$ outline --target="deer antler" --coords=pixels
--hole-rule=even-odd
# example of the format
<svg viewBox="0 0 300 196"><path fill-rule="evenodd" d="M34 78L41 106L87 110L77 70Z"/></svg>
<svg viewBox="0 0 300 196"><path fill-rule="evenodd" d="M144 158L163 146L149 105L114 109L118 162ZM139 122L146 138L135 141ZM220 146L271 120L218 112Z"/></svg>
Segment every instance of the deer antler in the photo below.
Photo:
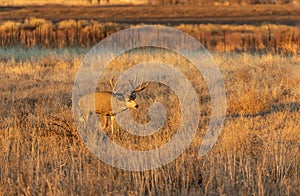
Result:
<svg viewBox="0 0 300 196"><path fill-rule="evenodd" d="M148 87L149 83L148 81L147 83L143 83L136 88L132 93L140 92L141 91Z"/></svg>
<svg viewBox="0 0 300 196"><path fill-rule="evenodd" d="M128 80L129 83L133 91L135 89L134 84L136 83L137 77L136 75L133 81L132 80Z"/></svg>
<svg viewBox="0 0 300 196"><path fill-rule="evenodd" d="M118 91L120 90L120 86L118 89L115 89L116 85L115 87L114 80L114 76L112 76L112 77L109 81L110 85L112 88L112 93L115 94L119 94Z"/></svg>
<svg viewBox="0 0 300 196"><path fill-rule="evenodd" d="M114 89L114 84L113 83L114 77L112 75L112 77L109 81L112 88Z"/></svg>

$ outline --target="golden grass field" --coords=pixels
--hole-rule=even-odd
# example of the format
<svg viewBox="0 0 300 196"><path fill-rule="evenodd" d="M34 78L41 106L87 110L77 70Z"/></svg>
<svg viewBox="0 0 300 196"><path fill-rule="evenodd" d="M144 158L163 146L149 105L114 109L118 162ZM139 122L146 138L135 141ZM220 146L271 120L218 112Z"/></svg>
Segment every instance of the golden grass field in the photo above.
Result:
<svg viewBox="0 0 300 196"><path fill-rule="evenodd" d="M210 99L206 84L192 69L186 69L189 63L167 52L157 56L145 57L154 60L164 57L164 61L180 68L197 89L201 112L201 118L196 136L192 143L184 153L174 161L160 168L142 172L131 172L111 167L100 161L87 149L78 134L73 117L71 97L74 78L85 51L68 55L67 51L51 52L31 58L21 56L19 50L6 51L7 56L11 55L11 59L1 60L0 65L1 75L0 92L0 195L204 195L300 195L300 122L300 86L300 60L298 56L290 57L270 54L228 53L212 53L224 79L227 96L227 111L224 127L216 145L206 156L199 157L198 152L203 136L207 129L210 110ZM168 88L152 82L147 89L139 94L137 100L143 107L147 107L154 101L161 101L170 113L168 119L167 128L151 137L137 138L121 130L112 135L108 129L107 135L122 146L133 149L146 150L166 142L172 137L172 128L177 126L179 116L173 108L178 102L174 96L167 97ZM140 57L132 55L126 59L126 55L115 60L110 66L116 75L129 65L136 63ZM131 113L139 122L147 120L147 115L140 110ZM109 87L109 82L101 84ZM12 56L20 56L19 60Z"/></svg>
<svg viewBox="0 0 300 196"><path fill-rule="evenodd" d="M62 0L53 0L54 4L40 5L26 5L25 0L14 0L14 4L6 4L6 0L0 1L0 21L0 195L262 195L300 195L300 49L300 6L298 2L282 5L236 5L224 6L179 4L175 5L86 5L73 5L75 1L66 0L61 6ZM99 81L97 88L111 90L109 80L112 76L117 77L135 64L146 61L160 61L171 65L181 71L195 87L199 104L200 118L196 135L187 149L175 160L159 168L146 171L126 171L107 165L91 153L79 135L72 108L72 91L76 74L85 55L91 47L113 33L126 28L144 24L164 24L186 32L202 43L211 53L223 77L226 89L227 103L226 117L222 131L217 142L209 153L200 157L198 152L207 129L212 111L211 100L207 85L198 70L186 59L170 51L155 49L152 53L143 48L142 53L134 50L120 55L109 64L104 74L105 81ZM114 133L109 127L105 132L109 138L119 145L127 149L145 151L159 147L171 140L180 124L179 100L169 87L152 81L145 90L139 93L136 100L140 106L138 110L129 110L135 122L145 123L150 120L147 110L153 103L160 102L165 106L167 114L165 126L152 135L143 137L132 135L115 123ZM41 4L46 1L33 0Z"/></svg>

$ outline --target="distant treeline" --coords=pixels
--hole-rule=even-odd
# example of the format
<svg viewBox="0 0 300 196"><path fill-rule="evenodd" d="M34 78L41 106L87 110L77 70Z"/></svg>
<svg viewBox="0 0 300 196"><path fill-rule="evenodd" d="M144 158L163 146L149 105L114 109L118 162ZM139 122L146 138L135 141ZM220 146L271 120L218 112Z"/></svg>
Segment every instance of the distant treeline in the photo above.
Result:
<svg viewBox="0 0 300 196"><path fill-rule="evenodd" d="M293 2L297 3L298 0L208 0L159 0L81 0L84 2L91 4L111 4L109 3L120 4L128 3L135 4L170 4L168 5L177 4L200 4L204 5L209 4L226 5L237 4L282 4L293 3Z"/></svg>
<svg viewBox="0 0 300 196"><path fill-rule="evenodd" d="M120 4L118 5L124 4L122 5L129 4L134 4L155 5L174 5L178 4L193 5L197 4L198 5L236 5L263 4L286 4L290 3L299 4L299 0L71 0L67 1L59 0L32 0L28 1L24 0L0 0L0 5L7 5L42 4L69 4L80 5L78 4L84 5L88 4L101 5L113 5Z"/></svg>
<svg viewBox="0 0 300 196"><path fill-rule="evenodd" d="M238 5L245 4L285 4L297 2L297 0L208 0L210 1L206 0L155 0L151 2L156 2L159 4L199 4L203 5L210 4L225 5L240 4Z"/></svg>
<svg viewBox="0 0 300 196"><path fill-rule="evenodd" d="M53 23L44 19L30 18L22 22L16 22L8 21L0 23L0 47L19 47L28 48L35 47L52 48L75 47L91 47L106 37L120 30L131 27L131 25L124 25L116 23L101 23L96 21L78 20L67 20L57 23ZM275 53L290 54L297 54L300 50L300 27L296 26L275 25L267 24L259 26L245 25L227 25L203 24L187 25L184 24L174 27L187 33L199 40L208 50L232 52L230 51L243 51L262 52L266 51Z"/></svg>

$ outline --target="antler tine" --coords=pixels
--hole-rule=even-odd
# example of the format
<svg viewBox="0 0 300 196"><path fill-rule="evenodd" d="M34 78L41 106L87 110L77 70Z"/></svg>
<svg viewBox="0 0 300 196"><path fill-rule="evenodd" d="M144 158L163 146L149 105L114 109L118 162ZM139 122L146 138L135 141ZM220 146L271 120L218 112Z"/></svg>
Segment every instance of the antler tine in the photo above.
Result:
<svg viewBox="0 0 300 196"><path fill-rule="evenodd" d="M137 75L135 75L133 83L133 85L135 85L137 81ZM134 86L133 87L134 89Z"/></svg>
<svg viewBox="0 0 300 196"><path fill-rule="evenodd" d="M134 80L134 81L128 79L128 81L130 85L133 90L135 89L134 85L136 80L136 76Z"/></svg>
<svg viewBox="0 0 300 196"><path fill-rule="evenodd" d="M114 77L112 75L112 77L109 81L112 88L113 93L115 91L114 87L115 88L114 84L113 83Z"/></svg>
<svg viewBox="0 0 300 196"><path fill-rule="evenodd" d="M140 92L141 91L145 89L145 87L146 89L149 84L149 82L148 82L144 84L143 83L142 81L141 85L138 86L132 93Z"/></svg>

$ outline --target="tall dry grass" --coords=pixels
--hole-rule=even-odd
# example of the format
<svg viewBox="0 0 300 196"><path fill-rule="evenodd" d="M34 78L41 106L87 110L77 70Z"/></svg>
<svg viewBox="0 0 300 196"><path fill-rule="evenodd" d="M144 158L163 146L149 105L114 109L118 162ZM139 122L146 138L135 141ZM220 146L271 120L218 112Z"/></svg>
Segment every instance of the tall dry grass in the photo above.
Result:
<svg viewBox="0 0 300 196"><path fill-rule="evenodd" d="M71 107L71 92L76 71L82 59L81 55L70 59L50 55L34 60L12 60L1 61L0 66L1 73L0 96L0 195L32 195L36 194L59 195L221 195L298 195L300 191L300 149L299 124L300 90L298 86L300 80L299 69L300 60L298 56L288 57L268 54L264 55L240 54L234 53L226 54L214 53L213 55L223 75L227 91L228 105L227 116L224 127L217 143L207 155L199 158L198 151L203 135L207 129L210 110L210 99L205 82L191 69L187 69L188 62L171 53L161 53L167 62L179 67L198 89L199 101L202 109L200 125L195 138L186 151L174 161L160 168L142 172L130 172L111 167L101 162L87 150L77 133ZM159 134L154 138L142 138L137 144L133 136L121 131L114 136L116 142L127 147L152 147L153 140L163 143L172 136L169 132ZM146 104L156 100L171 106L177 102L175 97L171 103L165 95L169 88L153 83L137 99ZM124 55L110 65L116 76L128 65L133 65L139 58ZM176 125L177 116L170 115L169 126ZM162 56L151 56L152 61Z"/></svg>
<svg viewBox="0 0 300 196"><path fill-rule="evenodd" d="M91 20L75 20L73 19L56 22L49 21L44 19L31 17L26 19L22 22L4 21L0 24L0 46L5 47L21 47L25 48L40 47L50 48L77 47L90 47L96 44L103 39L112 34L123 29L131 27L131 25L108 22L104 23ZM263 24L258 26L252 25L228 25L206 24L181 24L174 27L191 35L201 42L208 50L227 52L259 52L279 54L289 54L294 55L300 52L300 35L299 26L278 25L270 24Z"/></svg>

